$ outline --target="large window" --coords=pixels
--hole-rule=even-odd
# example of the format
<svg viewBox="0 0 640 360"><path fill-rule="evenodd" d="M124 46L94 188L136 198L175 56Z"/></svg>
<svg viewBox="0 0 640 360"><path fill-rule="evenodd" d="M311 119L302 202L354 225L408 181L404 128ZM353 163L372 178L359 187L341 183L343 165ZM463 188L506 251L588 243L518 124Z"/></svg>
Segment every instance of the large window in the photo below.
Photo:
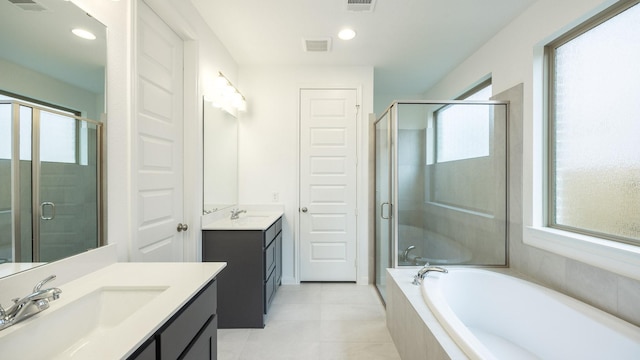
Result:
<svg viewBox="0 0 640 360"><path fill-rule="evenodd" d="M640 101L640 5L635 0L610 10L547 46L546 51L549 72L548 173L548 227L640 245Z"/></svg>

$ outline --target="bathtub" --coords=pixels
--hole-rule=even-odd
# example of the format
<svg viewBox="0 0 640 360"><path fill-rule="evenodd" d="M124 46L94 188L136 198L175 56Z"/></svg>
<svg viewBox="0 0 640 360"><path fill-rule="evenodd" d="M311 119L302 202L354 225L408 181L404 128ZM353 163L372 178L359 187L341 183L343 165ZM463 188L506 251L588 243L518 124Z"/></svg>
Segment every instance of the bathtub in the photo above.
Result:
<svg viewBox="0 0 640 360"><path fill-rule="evenodd" d="M640 328L579 301L544 287L517 278L493 271L475 268L449 268L449 274L429 273L420 289L429 310L465 355L472 359L635 359L640 359Z"/></svg>

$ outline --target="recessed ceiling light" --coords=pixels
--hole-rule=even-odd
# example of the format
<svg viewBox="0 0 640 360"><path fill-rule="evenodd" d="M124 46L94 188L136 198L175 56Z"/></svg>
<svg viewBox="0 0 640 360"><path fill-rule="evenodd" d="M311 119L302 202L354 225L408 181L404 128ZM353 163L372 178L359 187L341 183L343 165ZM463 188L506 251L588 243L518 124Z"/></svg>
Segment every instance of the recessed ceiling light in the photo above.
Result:
<svg viewBox="0 0 640 360"><path fill-rule="evenodd" d="M343 40L349 40L353 39L356 35L356 33L354 30L347 28L342 30L341 30L338 35L339 38Z"/></svg>
<svg viewBox="0 0 640 360"><path fill-rule="evenodd" d="M96 38L96 36L92 33L86 30L78 28L76 28L72 30L72 33L81 38L89 40L95 40Z"/></svg>

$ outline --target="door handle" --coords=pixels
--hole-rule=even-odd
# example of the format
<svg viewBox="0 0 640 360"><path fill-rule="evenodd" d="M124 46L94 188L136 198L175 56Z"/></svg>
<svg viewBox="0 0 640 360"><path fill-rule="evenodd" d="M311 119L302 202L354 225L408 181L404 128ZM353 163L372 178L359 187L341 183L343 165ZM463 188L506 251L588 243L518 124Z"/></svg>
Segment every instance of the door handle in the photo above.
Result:
<svg viewBox="0 0 640 360"><path fill-rule="evenodd" d="M389 214L386 218L384 215L384 206L386 205L390 207L391 205L391 204L387 202L382 202L380 206L380 216L382 219L386 219L386 220L390 219L390 218Z"/></svg>
<svg viewBox="0 0 640 360"><path fill-rule="evenodd" d="M45 202L41 203L41 212L40 216L42 220L53 220L55 217L56 208L54 203L52 202ZM46 216L44 215L45 211L45 207L47 207L47 206L51 207L51 214L50 216Z"/></svg>
<svg viewBox="0 0 640 360"><path fill-rule="evenodd" d="M300 210L304 213L306 213L308 211L307 207L302 207Z"/></svg>
<svg viewBox="0 0 640 360"><path fill-rule="evenodd" d="M189 230L188 229L188 225L186 224L179 223L177 227L177 231L180 232Z"/></svg>

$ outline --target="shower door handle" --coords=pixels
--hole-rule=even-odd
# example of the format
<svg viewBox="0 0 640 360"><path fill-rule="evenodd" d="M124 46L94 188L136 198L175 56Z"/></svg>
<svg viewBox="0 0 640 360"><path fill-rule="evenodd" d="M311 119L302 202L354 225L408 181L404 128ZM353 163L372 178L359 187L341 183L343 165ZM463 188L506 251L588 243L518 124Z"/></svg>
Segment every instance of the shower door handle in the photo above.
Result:
<svg viewBox="0 0 640 360"><path fill-rule="evenodd" d="M54 203L52 202L45 202L41 203L41 209L40 218L43 220L52 220L55 218L56 208ZM45 207L51 207L51 215L49 216L45 216Z"/></svg>
<svg viewBox="0 0 640 360"><path fill-rule="evenodd" d="M389 208L390 211L391 205L391 204L387 202L382 202L380 206L380 216L381 218L386 220L390 219L390 216L385 217L384 213L384 207L386 204Z"/></svg>

